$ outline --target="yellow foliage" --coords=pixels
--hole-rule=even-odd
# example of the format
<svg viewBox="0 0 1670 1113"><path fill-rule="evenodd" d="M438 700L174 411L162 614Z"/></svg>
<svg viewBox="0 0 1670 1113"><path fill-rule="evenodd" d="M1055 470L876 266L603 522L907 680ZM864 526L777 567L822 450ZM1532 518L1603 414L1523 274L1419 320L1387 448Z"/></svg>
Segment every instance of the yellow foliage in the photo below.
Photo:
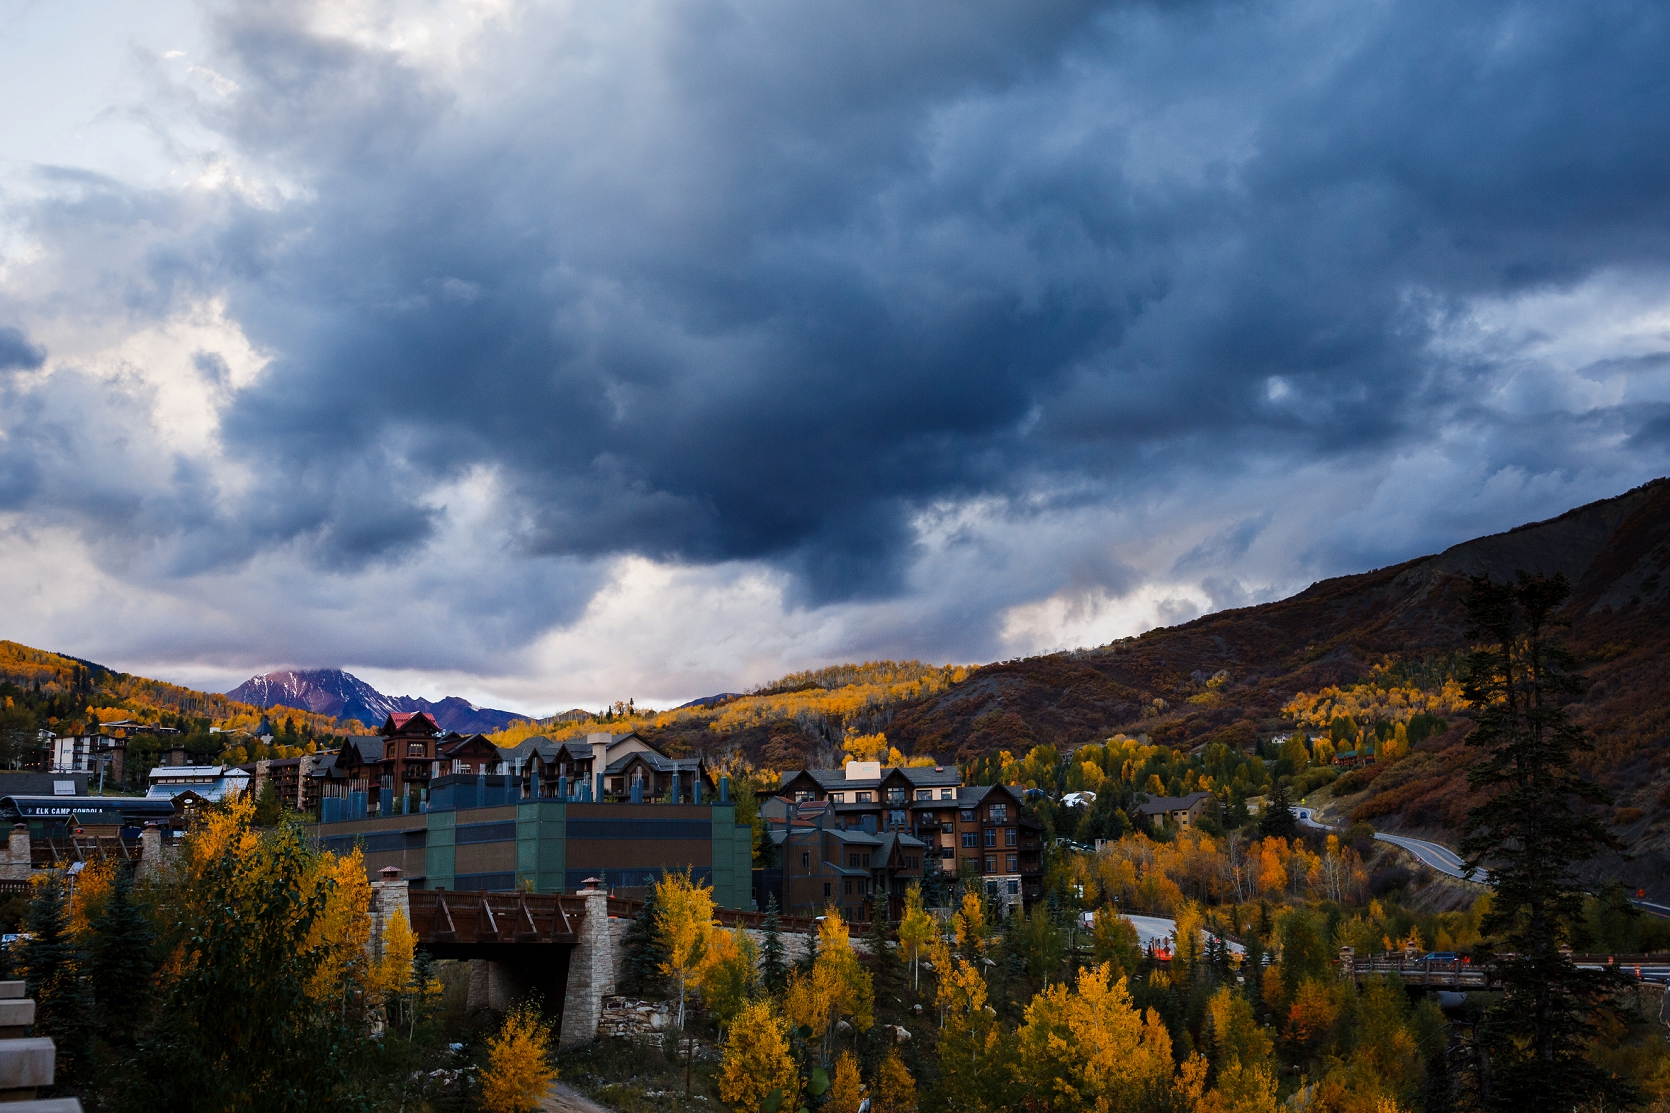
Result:
<svg viewBox="0 0 1670 1113"><path fill-rule="evenodd" d="M758 948L745 928L739 925L728 932L716 930L710 933L708 955L698 973L697 986L709 1010L720 1028L727 1027L752 996L757 980Z"/></svg>
<svg viewBox="0 0 1670 1113"><path fill-rule="evenodd" d="M784 677L757 694L734 699L715 707L681 708L663 712L628 713L605 720L593 717L557 722L518 721L489 738L498 746L511 746L538 734L558 741L595 731L662 730L704 723L714 731L734 732L787 719L821 723L833 728L830 736L901 703L934 695L967 678L968 666L934 666L915 661L879 661L856 665L844 665ZM892 755L885 746L873 760L889 760ZM932 762L920 756L910 760Z"/></svg>
<svg viewBox="0 0 1670 1113"><path fill-rule="evenodd" d="M74 877L69 904L69 932L83 941L91 940L92 923L103 910L105 903L113 889L117 864L113 859L100 858L86 863Z"/></svg>
<svg viewBox="0 0 1670 1113"><path fill-rule="evenodd" d="M397 909L394 916L384 929L383 955L374 974L374 987L382 995L405 993L410 988L413 978L413 962L417 941L404 912Z"/></svg>
<svg viewBox="0 0 1670 1113"><path fill-rule="evenodd" d="M315 967L308 984L308 995L316 1001L350 999L356 990L375 990L367 947L370 937L370 886L366 877L362 851L357 846L349 855L323 855L321 874L312 883L329 885L325 907L312 926L307 941L308 948L321 948L322 959Z"/></svg>
<svg viewBox="0 0 1670 1113"><path fill-rule="evenodd" d="M1045 1106L1060 1113L1142 1107L1174 1089L1171 1039L1162 1021L1152 1010L1141 1014L1132 1006L1124 977L1113 980L1110 966L1082 969L1075 987L1057 984L1036 995L1027 1007L1023 1026L1016 1032L1019 1079L1045 1098Z"/></svg>
<svg viewBox="0 0 1670 1113"><path fill-rule="evenodd" d="M843 740L843 748L849 760L867 762L887 762L889 755L889 747L884 733L860 734L849 732Z"/></svg>
<svg viewBox="0 0 1670 1113"><path fill-rule="evenodd" d="M659 970L675 980L679 1001L677 1022L681 1030L685 1024L685 1001L690 984L699 981L702 969L708 958L708 944L712 932L713 904L711 887L693 883L691 871L680 873L665 873L656 887L656 928L668 955Z"/></svg>
<svg viewBox="0 0 1670 1113"><path fill-rule="evenodd" d="M760 1108L766 1097L775 1090L781 1090L784 1098L780 1109L798 1108L799 1076L789 1045L787 1023L775 1013L770 1000L758 1000L746 1005L734 1020L728 1033L720 1065L718 1088L721 1099L735 1109L749 1113Z"/></svg>
<svg viewBox="0 0 1670 1113"><path fill-rule="evenodd" d="M785 996L785 1010L796 1025L804 1025L822 1037L826 1047L836 1020L847 1018L862 1032L873 1026L873 982L851 948L847 928L838 911L831 905L819 927L819 949L811 973L806 975L797 970L791 972Z"/></svg>
<svg viewBox="0 0 1670 1113"><path fill-rule="evenodd" d="M826 1109L833 1113L859 1113L859 1107L863 1099L862 1086L856 1059L851 1052L843 1051L837 1057Z"/></svg>
<svg viewBox="0 0 1670 1113"><path fill-rule="evenodd" d="M919 980L919 963L924 948L934 935L933 921L923 908L920 885L912 884L906 890L904 910L898 930L898 940L906 958L912 965L913 979Z"/></svg>
<svg viewBox="0 0 1670 1113"><path fill-rule="evenodd" d="M525 1002L505 1017L498 1031L487 1043L488 1063L481 1075L481 1104L488 1113L535 1113L558 1073L549 1063L551 1029L531 1004Z"/></svg>
<svg viewBox="0 0 1670 1113"><path fill-rule="evenodd" d="M916 1087L913 1079L896 1049L889 1049L876 1071L872 1095L871 1113L916 1113Z"/></svg>
<svg viewBox="0 0 1670 1113"><path fill-rule="evenodd" d="M977 892L970 890L963 892L960 909L951 916L959 950L964 954L972 957L983 951L985 946L986 928L983 901Z"/></svg>
<svg viewBox="0 0 1670 1113"><path fill-rule="evenodd" d="M1293 719L1302 726L1325 729L1338 717L1349 717L1361 725L1383 719L1405 724L1415 715L1423 712L1443 717L1453 715L1467 706L1460 683L1448 679L1436 690L1401 687L1382 688L1372 683L1360 683L1344 689L1330 685L1314 695L1301 692L1283 707L1283 715Z"/></svg>

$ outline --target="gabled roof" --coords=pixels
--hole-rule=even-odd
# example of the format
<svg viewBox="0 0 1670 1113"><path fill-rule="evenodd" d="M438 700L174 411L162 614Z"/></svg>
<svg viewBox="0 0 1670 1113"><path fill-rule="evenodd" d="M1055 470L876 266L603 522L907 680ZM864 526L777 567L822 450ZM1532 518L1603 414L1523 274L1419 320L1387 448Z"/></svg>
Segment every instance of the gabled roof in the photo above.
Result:
<svg viewBox="0 0 1670 1113"><path fill-rule="evenodd" d="M1137 812L1141 815L1157 815L1190 809L1197 803L1211 796L1208 792L1196 792L1180 797L1152 797L1138 807Z"/></svg>
<svg viewBox="0 0 1670 1113"><path fill-rule="evenodd" d="M847 779L844 769L828 770L790 770L781 774L779 787L785 787L800 776L810 777L823 791L870 790L878 788L886 781L900 776L914 787L955 787L963 780L960 771L954 766L920 767L889 767L882 769L882 777Z"/></svg>
<svg viewBox="0 0 1670 1113"><path fill-rule="evenodd" d="M617 758L607 765L605 772L610 774L622 772L634 761L639 761L649 766L659 773L674 773L706 772L701 758L673 759L659 752L632 751Z"/></svg>
<svg viewBox="0 0 1670 1113"><path fill-rule="evenodd" d="M440 734L440 727L430 712L394 712L389 715L382 729L382 734L391 734L404 732L411 733L419 732L427 726L429 733Z"/></svg>
<svg viewBox="0 0 1670 1113"><path fill-rule="evenodd" d="M592 757L592 751L587 743L570 740L560 742L543 735L535 735L511 747L498 747L505 761L526 764L535 758L548 764L565 757L572 761Z"/></svg>

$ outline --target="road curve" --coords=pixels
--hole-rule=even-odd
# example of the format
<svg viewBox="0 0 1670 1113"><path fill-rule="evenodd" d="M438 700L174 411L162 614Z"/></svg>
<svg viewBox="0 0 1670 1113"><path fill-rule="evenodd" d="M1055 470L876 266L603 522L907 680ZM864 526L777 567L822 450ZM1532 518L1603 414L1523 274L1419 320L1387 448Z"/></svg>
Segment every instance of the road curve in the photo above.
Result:
<svg viewBox="0 0 1670 1113"><path fill-rule="evenodd" d="M1481 869L1468 872L1461 857L1440 844L1424 840L1376 832L1373 839L1399 847L1412 855L1421 863L1450 877L1488 884L1489 874ZM1317 821L1310 807L1296 807L1294 811L1300 823L1312 828L1337 832L1341 829Z"/></svg>

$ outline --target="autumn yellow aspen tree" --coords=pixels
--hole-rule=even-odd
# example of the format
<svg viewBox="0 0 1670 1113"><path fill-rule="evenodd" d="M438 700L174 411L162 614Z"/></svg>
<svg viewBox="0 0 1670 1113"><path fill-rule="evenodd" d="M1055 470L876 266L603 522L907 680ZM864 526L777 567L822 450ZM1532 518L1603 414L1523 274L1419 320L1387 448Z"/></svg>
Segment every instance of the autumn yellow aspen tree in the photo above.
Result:
<svg viewBox="0 0 1670 1113"><path fill-rule="evenodd" d="M551 1030L530 1002L524 1002L505 1017L498 1032L487 1041L488 1063L481 1076L481 1104L488 1113L535 1113L558 1073L549 1064Z"/></svg>
<svg viewBox="0 0 1670 1113"><path fill-rule="evenodd" d="M983 901L977 892L969 890L963 894L959 911L953 914L953 924L959 951L967 958L977 957L984 949L986 930Z"/></svg>
<svg viewBox="0 0 1670 1113"><path fill-rule="evenodd" d="M916 1113L916 1087L913 1079L896 1049L890 1049L877 1068L871 1095L871 1113Z"/></svg>
<svg viewBox="0 0 1670 1113"><path fill-rule="evenodd" d="M708 957L708 947L713 916L713 903L710 888L693 884L691 872L667 873L657 885L656 925L667 951L667 959L661 965L661 972L674 979L678 994L677 1026L682 1030L685 1026L687 993L691 983L697 980Z"/></svg>
<svg viewBox="0 0 1670 1113"><path fill-rule="evenodd" d="M754 994L758 981L758 948L745 928L738 926L729 931L713 931L709 939L708 958L700 970L697 987L711 1015L721 1028L726 1028Z"/></svg>
<svg viewBox="0 0 1670 1113"><path fill-rule="evenodd" d="M934 936L934 923L923 907L920 885L911 885L906 890L904 911L898 930L898 939L912 967L913 989L920 990L919 965L923 949Z"/></svg>
<svg viewBox="0 0 1670 1113"><path fill-rule="evenodd" d="M1111 1108L1143 1108L1161 1103L1174 1089L1174 1069L1170 1036L1156 1013L1133 1008L1124 977L1113 980L1110 965L1081 970L1076 987L1057 985L1036 995L1026 1009L1025 1022L1018 1032L1017 1074L1053 1111Z"/></svg>
<svg viewBox="0 0 1670 1113"><path fill-rule="evenodd" d="M843 1051L837 1057L828 1101L825 1108L831 1113L858 1113L863 1097L863 1089L856 1059L851 1052Z"/></svg>
<svg viewBox="0 0 1670 1113"><path fill-rule="evenodd" d="M838 1019L846 1016L859 1031L867 1031L873 1024L873 982L852 950L846 926L838 911L832 906L827 909L819 930L819 950L811 975L792 972L785 996L785 1008L792 1022L809 1028L822 1039L823 1055L827 1058L834 1026Z"/></svg>
<svg viewBox="0 0 1670 1113"><path fill-rule="evenodd" d="M790 1051L786 1022L778 1016L769 999L748 1003L732 1021L720 1065L718 1087L720 1098L736 1110L751 1113L760 1109L769 1095L775 1091L781 1094L779 1108L787 1110L798 1108L800 1081L795 1061Z"/></svg>

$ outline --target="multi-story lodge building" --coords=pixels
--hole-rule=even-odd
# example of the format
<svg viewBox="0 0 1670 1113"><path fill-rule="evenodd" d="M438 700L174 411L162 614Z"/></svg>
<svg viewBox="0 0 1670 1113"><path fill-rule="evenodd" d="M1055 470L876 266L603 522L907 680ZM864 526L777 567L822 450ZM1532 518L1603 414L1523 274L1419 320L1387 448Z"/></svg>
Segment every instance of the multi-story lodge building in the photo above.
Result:
<svg viewBox="0 0 1670 1113"><path fill-rule="evenodd" d="M499 751L505 772L521 777L528 797L553 798L581 796L598 801L658 801L670 795L676 782L681 796L698 791L711 800L716 785L702 758L675 759L635 732L620 734L590 733L584 741L576 739L560 742L539 735Z"/></svg>
<svg viewBox="0 0 1670 1113"><path fill-rule="evenodd" d="M858 825L841 827L835 805L823 800L794 804L780 797L767 801L762 810L780 867L766 872L765 886L786 913L813 917L829 906L838 907L849 922L864 922L874 917L897 919L902 910L906 885L922 880L926 848L920 840L902 830L873 833Z"/></svg>
<svg viewBox="0 0 1670 1113"><path fill-rule="evenodd" d="M656 801L668 798L677 785L680 797L711 800L716 786L700 758L676 760L634 732L620 735L593 733L584 741L558 742L540 735L501 750L484 735L444 734L429 713L392 714L377 735L348 738L336 755L321 762L310 774L320 785L312 797L352 801L351 812L368 815L406 814L422 811L434 778L468 776L510 777L496 789L517 799L562 799L592 801Z"/></svg>
<svg viewBox="0 0 1670 1113"><path fill-rule="evenodd" d="M849 762L843 770L799 770L783 774L778 798L761 807L782 850L783 902L820 898L827 883L834 898L836 875L813 865L818 859L807 849L796 851L785 844L800 823L850 835L908 837L903 849L889 847L886 861L922 855L919 877L948 877L966 873L981 879L988 893L1008 903L1039 899L1043 882L1042 825L1023 815L1021 791L1004 786L963 786L960 772L953 766L883 768L878 762ZM900 898L910 873L890 869L882 892ZM851 850L839 851L831 844L824 847L827 862L850 870Z"/></svg>

